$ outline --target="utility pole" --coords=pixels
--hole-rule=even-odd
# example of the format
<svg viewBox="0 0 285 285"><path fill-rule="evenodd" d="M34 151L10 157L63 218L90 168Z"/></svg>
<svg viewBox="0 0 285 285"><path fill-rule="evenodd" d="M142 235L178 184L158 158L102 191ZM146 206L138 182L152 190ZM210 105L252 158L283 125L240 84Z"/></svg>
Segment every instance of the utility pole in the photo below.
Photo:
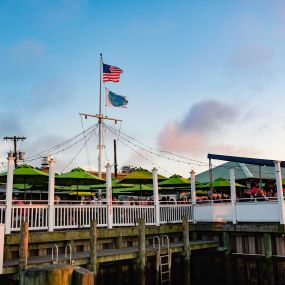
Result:
<svg viewBox="0 0 285 285"><path fill-rule="evenodd" d="M116 179L117 177L117 165L118 167L117 160L117 152L116 139L114 139L114 169Z"/></svg>
<svg viewBox="0 0 285 285"><path fill-rule="evenodd" d="M5 136L7 137L4 137L4 140L9 141L7 140L12 140L14 144L14 153L15 161L14 159L15 167L17 167L18 155L18 149L17 142L19 141L23 141L27 138L25 137L21 137L17 136L9 137Z"/></svg>

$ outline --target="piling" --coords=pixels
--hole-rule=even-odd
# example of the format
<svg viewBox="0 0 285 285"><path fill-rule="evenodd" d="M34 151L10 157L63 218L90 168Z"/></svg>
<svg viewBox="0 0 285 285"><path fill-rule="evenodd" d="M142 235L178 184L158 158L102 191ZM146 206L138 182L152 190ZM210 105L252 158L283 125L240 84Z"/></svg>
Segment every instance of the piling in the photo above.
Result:
<svg viewBox="0 0 285 285"><path fill-rule="evenodd" d="M97 270L97 222L96 220L92 220L90 226L90 265L89 267L92 272L93 272L95 280L96 280Z"/></svg>
<svg viewBox="0 0 285 285"><path fill-rule="evenodd" d="M272 255L272 245L271 234L269 233L264 233L263 236L263 241L265 258L264 269L265 275L265 279L266 285L273 285L274 283L274 273Z"/></svg>
<svg viewBox="0 0 285 285"><path fill-rule="evenodd" d="M223 232L222 235L222 239L224 250L224 258L226 283L227 284L229 285L233 283L232 274L233 274L232 269L232 259L231 252L232 254L232 249L230 241L230 237L229 232Z"/></svg>
<svg viewBox="0 0 285 285"><path fill-rule="evenodd" d="M72 285L94 285L94 273L82 267L74 267L72 277Z"/></svg>
<svg viewBox="0 0 285 285"><path fill-rule="evenodd" d="M72 279L73 267L69 265L50 265L48 266L30 267L26 269L23 273L22 284L25 285L40 285L38 284L45 285L71 285L72 283Z"/></svg>
<svg viewBox="0 0 285 285"><path fill-rule="evenodd" d="M23 273L26 268L27 268L28 262L28 248L29 230L29 226L28 221L24 221L21 226L20 238L19 253L19 277L20 285L24 284L23 281Z"/></svg>
<svg viewBox="0 0 285 285"><path fill-rule="evenodd" d="M122 265L120 261L116 262L114 266L115 266L116 270L115 269L115 274L117 282L117 285L121 285L122 283ZM118 235L115 239L115 245L116 249L122 249L123 247L123 237L121 229L118 233Z"/></svg>
<svg viewBox="0 0 285 285"><path fill-rule="evenodd" d="M187 216L183 216L182 221L183 240L184 248L184 284L190 285L190 259L191 253L189 250L189 227L188 218Z"/></svg>
<svg viewBox="0 0 285 285"><path fill-rule="evenodd" d="M139 285L145 285L145 269L146 263L145 244L145 220L143 219L139 219L138 224L138 242L139 246L138 259L139 279Z"/></svg>
<svg viewBox="0 0 285 285"><path fill-rule="evenodd" d="M118 235L115 239L115 245L117 249L119 249L123 248L123 237L121 229L118 233Z"/></svg>

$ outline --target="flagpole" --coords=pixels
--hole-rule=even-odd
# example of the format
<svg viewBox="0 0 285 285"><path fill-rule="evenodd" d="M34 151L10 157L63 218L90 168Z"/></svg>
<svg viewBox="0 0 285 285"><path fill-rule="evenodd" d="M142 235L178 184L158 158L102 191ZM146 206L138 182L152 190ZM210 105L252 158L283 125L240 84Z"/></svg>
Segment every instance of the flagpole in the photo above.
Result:
<svg viewBox="0 0 285 285"><path fill-rule="evenodd" d="M98 119L99 127L99 141L98 148L99 152L98 157L98 177L101 178L102 176L101 170L102 168L102 147L103 149L102 140L102 119L100 118ZM100 53L100 87L99 106L99 115L102 116L103 116L102 111L102 72L103 60L102 53Z"/></svg>
<svg viewBox="0 0 285 285"><path fill-rule="evenodd" d="M104 66L102 53L100 53L100 74L99 95L99 114L94 115L90 114L83 113L79 113L81 116L85 116L85 118L90 117L94 117L98 119L99 131L99 140L98 145L97 147L99 152L98 155L98 175L101 179L102 177L102 151L104 146L103 143L103 130L102 132L103 124L104 120L108 120L115 121L115 123L119 122L123 121L122 120L105 116L104 115L102 109L102 93L104 78ZM123 71L118 68L113 66L115 68L120 71L117 79L119 79L120 75ZM105 80L108 81L118 82L119 81L109 80ZM106 74L108 74L108 71L106 71ZM113 73L110 70L109 73Z"/></svg>

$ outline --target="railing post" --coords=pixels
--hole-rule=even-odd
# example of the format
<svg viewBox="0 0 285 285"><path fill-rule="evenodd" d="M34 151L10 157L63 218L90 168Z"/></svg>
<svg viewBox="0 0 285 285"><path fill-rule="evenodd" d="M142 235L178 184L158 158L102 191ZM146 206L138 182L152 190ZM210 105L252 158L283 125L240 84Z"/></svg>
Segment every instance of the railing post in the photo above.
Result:
<svg viewBox="0 0 285 285"><path fill-rule="evenodd" d="M49 159L49 175L48 194L48 230L49 232L53 232L54 230L55 211L54 202L54 197L55 179L55 166L56 162L51 156Z"/></svg>
<svg viewBox="0 0 285 285"><path fill-rule="evenodd" d="M160 226L160 205L159 200L158 183L158 177L157 175L158 169L154 167L152 170L153 180L153 198L155 209L155 220L156 226Z"/></svg>
<svg viewBox="0 0 285 285"><path fill-rule="evenodd" d="M275 168L276 182L277 190L278 204L279 214L280 224L285 224L285 215L284 198L282 186L282 181L281 170L280 161L275 161L274 164L275 164Z"/></svg>
<svg viewBox="0 0 285 285"><path fill-rule="evenodd" d="M0 224L0 274L3 274L3 268L4 254L4 250L5 234L5 226L4 224Z"/></svg>
<svg viewBox="0 0 285 285"><path fill-rule="evenodd" d="M183 241L184 249L183 247L184 257L184 284L190 284L190 261L191 253L189 250L189 225L188 218L187 216L183 216L182 219L182 225L183 237Z"/></svg>
<svg viewBox="0 0 285 285"><path fill-rule="evenodd" d="M24 284L23 275L24 270L27 268L28 262L28 250L29 230L29 225L28 221L24 221L21 225L20 239L19 252L19 284L22 285Z"/></svg>
<svg viewBox="0 0 285 285"><path fill-rule="evenodd" d="M230 168L230 181L231 195L232 213L232 223L235 224L237 223L236 210L236 195L235 178L235 170L234 168Z"/></svg>
<svg viewBox="0 0 285 285"><path fill-rule="evenodd" d="M6 234L10 234L11 232L11 227L12 207L12 199L13 183L14 167L14 163L15 157L13 157L13 153L11 151L8 155L8 168L7 172L6 191L6 204L5 223L5 232Z"/></svg>
<svg viewBox="0 0 285 285"><path fill-rule="evenodd" d="M139 245L138 253L138 257L139 277L139 285L145 285L145 276L146 256L146 251L145 244L146 246L145 233L145 221L142 217L138 222L138 247Z"/></svg>
<svg viewBox="0 0 285 285"><path fill-rule="evenodd" d="M106 167L106 188L107 206L107 213L108 227L110 230L113 226L113 214L112 197L112 185L111 170L111 166L109 161L108 160Z"/></svg>
<svg viewBox="0 0 285 285"><path fill-rule="evenodd" d="M196 174L194 170L192 169L190 173L191 177L191 195L192 209L192 213L193 223L196 223L195 209L196 201L196 195L195 178L195 174Z"/></svg>
<svg viewBox="0 0 285 285"><path fill-rule="evenodd" d="M264 233L263 236L264 254L265 252L264 268L265 268L264 272L264 276L267 284L269 285L274 284L274 269L272 257L272 238L270 233Z"/></svg>
<svg viewBox="0 0 285 285"><path fill-rule="evenodd" d="M90 269L93 273L95 278L96 278L97 272L97 234L97 224L96 220L91 220L90 231Z"/></svg>

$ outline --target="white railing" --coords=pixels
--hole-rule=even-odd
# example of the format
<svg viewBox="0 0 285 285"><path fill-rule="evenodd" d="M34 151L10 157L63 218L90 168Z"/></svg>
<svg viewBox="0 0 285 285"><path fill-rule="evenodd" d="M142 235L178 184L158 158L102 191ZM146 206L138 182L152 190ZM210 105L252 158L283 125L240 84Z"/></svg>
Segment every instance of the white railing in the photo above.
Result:
<svg viewBox="0 0 285 285"><path fill-rule="evenodd" d="M55 211L54 220L55 218L54 227L56 229L76 228L85 227L89 227L92 219L96 219L98 228L99 227L107 226L107 206L105 205L90 204L80 205L82 204L68 205L59 204L55 206Z"/></svg>
<svg viewBox="0 0 285 285"><path fill-rule="evenodd" d="M237 221L240 222L279 222L278 202L273 200L269 200L267 201L257 201L241 202L237 202L236 205L236 211Z"/></svg>
<svg viewBox="0 0 285 285"><path fill-rule="evenodd" d="M166 204L162 203L159 206L159 211L160 217L159 224L174 223L180 223L183 216L187 215L189 222L192 222L195 214L195 222L232 222L235 213L237 222L280 222L278 202L275 198L247 198L238 200L233 206L229 200L203 200L194 205L175 202ZM68 229L89 227L92 219L96 219L98 227L108 227L108 219L107 204L84 204L79 201L66 201L66 202L54 205L54 229ZM13 204L11 210L11 231L19 231L23 221L28 220L30 230L47 230L49 226L48 215L49 208L45 200L45 204L33 201L25 201L25 204ZM113 205L113 226L132 226L137 225L139 219L144 218L147 225L156 225L156 216L155 205L140 201L132 201L127 204L117 204L121 202L116 201ZM5 224L5 219L6 205L0 203L0 223Z"/></svg>
<svg viewBox="0 0 285 285"><path fill-rule="evenodd" d="M182 221L182 216L187 216L189 221L193 221L192 209L192 205L190 204L161 204L160 207L160 222L161 224L172 223L178 223Z"/></svg>
<svg viewBox="0 0 285 285"><path fill-rule="evenodd" d="M144 218L145 220L146 225L154 225L155 223L155 207L151 205L113 205L113 225L116 226L124 226L137 225L140 218Z"/></svg>
<svg viewBox="0 0 285 285"><path fill-rule="evenodd" d="M196 222L227 222L232 221L232 216L233 216L231 203L227 201L222 201L218 202L217 203L215 199L214 201L207 201L201 203L197 203L195 206L195 216Z"/></svg>
<svg viewBox="0 0 285 285"><path fill-rule="evenodd" d="M48 205L40 205L33 204L31 205L12 205L11 213L11 231L16 231L20 230L21 225L23 221L28 221L29 223L29 228L32 230L38 230L47 229L48 227Z"/></svg>

